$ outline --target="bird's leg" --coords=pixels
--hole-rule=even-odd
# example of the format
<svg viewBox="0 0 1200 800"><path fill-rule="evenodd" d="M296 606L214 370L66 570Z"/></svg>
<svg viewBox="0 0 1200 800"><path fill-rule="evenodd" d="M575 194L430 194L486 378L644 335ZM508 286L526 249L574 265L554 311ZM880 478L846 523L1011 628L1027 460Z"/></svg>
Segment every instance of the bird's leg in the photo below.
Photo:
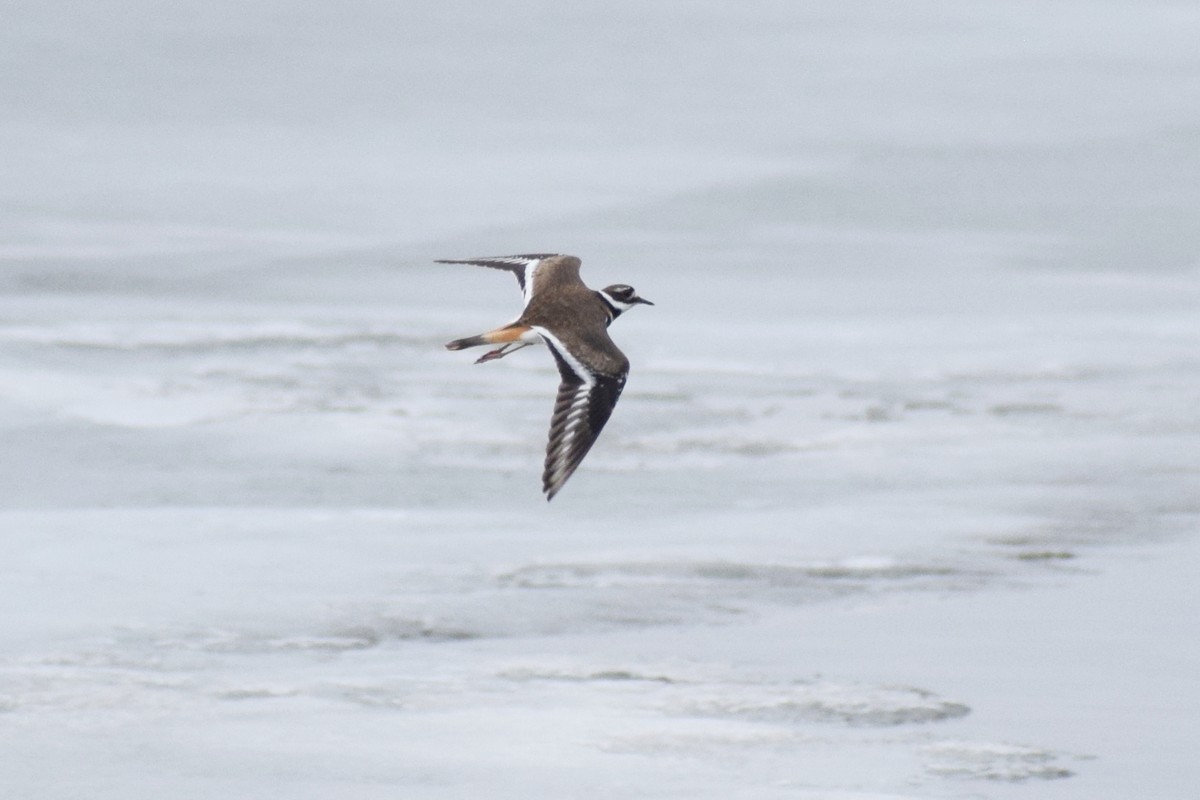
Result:
<svg viewBox="0 0 1200 800"><path fill-rule="evenodd" d="M514 341L506 344L502 347L488 352L473 362L477 364L499 359L520 349L529 345L531 343Z"/></svg>

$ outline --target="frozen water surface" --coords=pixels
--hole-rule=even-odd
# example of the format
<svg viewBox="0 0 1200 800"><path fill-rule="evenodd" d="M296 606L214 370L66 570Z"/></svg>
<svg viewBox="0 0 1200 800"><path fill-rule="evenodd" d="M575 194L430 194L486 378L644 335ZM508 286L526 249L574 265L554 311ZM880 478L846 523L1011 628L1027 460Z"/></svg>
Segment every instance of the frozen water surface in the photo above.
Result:
<svg viewBox="0 0 1200 800"><path fill-rule="evenodd" d="M0 54L0 516L0 794L28 798L922 798L1191 798L1197 784L1200 569L1200 107L1199 9L1181 3L538 3L109 3L6 5ZM480 367L440 343L511 319L520 301L509 276L431 259L546 250L581 254L590 283L628 282L658 304L621 318L613 333L634 364L627 392L597 448L551 506L537 491L556 371L543 351Z"/></svg>

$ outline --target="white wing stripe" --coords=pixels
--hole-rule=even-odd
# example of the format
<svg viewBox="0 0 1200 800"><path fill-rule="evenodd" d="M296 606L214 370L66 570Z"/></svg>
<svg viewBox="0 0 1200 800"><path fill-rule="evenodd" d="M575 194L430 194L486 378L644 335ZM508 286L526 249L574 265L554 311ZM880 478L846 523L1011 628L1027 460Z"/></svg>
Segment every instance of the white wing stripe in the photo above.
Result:
<svg viewBox="0 0 1200 800"><path fill-rule="evenodd" d="M561 443L556 450L561 453L569 451L569 446L576 436L579 427L587 410L590 388L589 384L583 384L577 392L572 402L572 407L566 417ZM562 470L564 465L560 465L558 472Z"/></svg>
<svg viewBox="0 0 1200 800"><path fill-rule="evenodd" d="M542 262L541 258L540 260L524 261L524 276L523 287L524 303L527 308L534 292L534 282L537 268Z"/></svg>
<svg viewBox="0 0 1200 800"><path fill-rule="evenodd" d="M525 306L527 307L534 291L533 287L538 266L547 259L561 257L557 254L530 254L522 255L483 257L468 259L438 259L436 263L463 264L468 264L508 270L514 272L521 286ZM508 269L515 266L516 270Z"/></svg>
<svg viewBox="0 0 1200 800"><path fill-rule="evenodd" d="M581 430L585 428L592 390L596 384L596 377L562 343L557 337L542 326L531 326L534 330L546 340L582 382L576 390L567 413L564 418L562 431L557 442L552 442L550 457L552 464L550 468L550 477L551 485L559 484L571 470L571 453L575 442Z"/></svg>
<svg viewBox="0 0 1200 800"><path fill-rule="evenodd" d="M531 326L535 331L552 344L579 379L583 382L584 386L579 390L579 394L585 397L587 393L585 389L589 390L596 383L594 374L584 366L582 362L569 351L555 335L551 333L544 326Z"/></svg>

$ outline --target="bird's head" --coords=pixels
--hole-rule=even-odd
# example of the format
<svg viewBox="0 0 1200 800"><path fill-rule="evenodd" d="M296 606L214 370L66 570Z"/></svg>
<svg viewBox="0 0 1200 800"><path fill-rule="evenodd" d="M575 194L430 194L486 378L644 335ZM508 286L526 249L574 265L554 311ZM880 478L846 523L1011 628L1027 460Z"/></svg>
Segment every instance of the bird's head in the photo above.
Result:
<svg viewBox="0 0 1200 800"><path fill-rule="evenodd" d="M615 316L620 314L639 304L655 305L650 301L638 296L633 287L625 284L615 284L606 287L599 292L613 309Z"/></svg>

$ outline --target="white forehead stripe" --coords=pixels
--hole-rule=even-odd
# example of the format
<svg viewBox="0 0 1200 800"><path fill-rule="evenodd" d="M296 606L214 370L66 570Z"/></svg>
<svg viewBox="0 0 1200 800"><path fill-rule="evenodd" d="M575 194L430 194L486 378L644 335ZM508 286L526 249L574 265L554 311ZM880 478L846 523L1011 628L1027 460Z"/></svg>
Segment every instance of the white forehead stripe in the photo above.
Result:
<svg viewBox="0 0 1200 800"><path fill-rule="evenodd" d="M616 299L603 290L598 290L598 293L602 295L611 306L618 309L622 312L627 311L632 308L634 304L621 301Z"/></svg>

